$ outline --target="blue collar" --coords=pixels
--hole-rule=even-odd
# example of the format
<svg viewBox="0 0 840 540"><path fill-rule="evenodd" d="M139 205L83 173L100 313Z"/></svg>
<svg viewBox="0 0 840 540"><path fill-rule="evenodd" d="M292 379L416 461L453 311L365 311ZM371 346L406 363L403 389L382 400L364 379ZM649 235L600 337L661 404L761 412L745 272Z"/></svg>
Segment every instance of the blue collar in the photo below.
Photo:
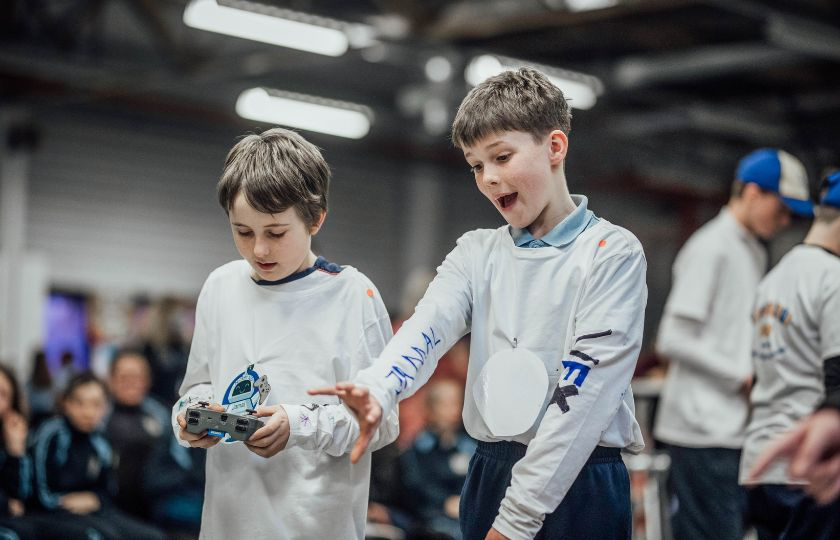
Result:
<svg viewBox="0 0 840 540"><path fill-rule="evenodd" d="M331 274L337 274L343 270L341 266L327 261L322 257L319 256L316 260L312 267L307 268L299 272L294 273L282 279L273 281L265 280L253 280L256 284L265 286L280 285L301 279L311 274L317 270L322 270Z"/></svg>
<svg viewBox="0 0 840 540"><path fill-rule="evenodd" d="M583 232L597 221L597 217L587 208L588 198L582 195L572 195L571 197L577 208L545 235L539 239L535 239L527 229L509 228L516 247L543 247L547 246L562 247L572 242Z"/></svg>

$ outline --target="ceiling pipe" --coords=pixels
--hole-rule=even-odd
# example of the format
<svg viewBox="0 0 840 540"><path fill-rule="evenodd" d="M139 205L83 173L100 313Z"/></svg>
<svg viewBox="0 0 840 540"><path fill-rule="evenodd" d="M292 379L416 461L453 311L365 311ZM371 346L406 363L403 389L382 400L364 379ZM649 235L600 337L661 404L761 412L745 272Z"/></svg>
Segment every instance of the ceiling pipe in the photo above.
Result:
<svg viewBox="0 0 840 540"><path fill-rule="evenodd" d="M684 82L706 79L712 77L778 67L783 65L794 64L802 60L800 55L760 43L749 45L745 44L712 46L692 49L684 52L656 56L628 57L614 63L612 86L613 90L628 91L669 82Z"/></svg>

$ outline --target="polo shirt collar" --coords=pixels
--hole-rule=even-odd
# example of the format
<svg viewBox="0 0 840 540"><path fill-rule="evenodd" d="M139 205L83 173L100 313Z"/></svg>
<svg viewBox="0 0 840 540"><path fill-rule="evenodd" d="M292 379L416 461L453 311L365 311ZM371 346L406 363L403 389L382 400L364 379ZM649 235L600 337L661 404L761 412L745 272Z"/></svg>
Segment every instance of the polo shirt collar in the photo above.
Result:
<svg viewBox="0 0 840 540"><path fill-rule="evenodd" d="M588 200L586 196L580 195L570 195L576 206L575 210L547 233L538 240L533 237L527 228L521 229L510 227L510 233L517 247L528 247L535 239L543 244L555 247L562 247L574 241L589 226L591 221L595 218L594 213L587 208Z"/></svg>

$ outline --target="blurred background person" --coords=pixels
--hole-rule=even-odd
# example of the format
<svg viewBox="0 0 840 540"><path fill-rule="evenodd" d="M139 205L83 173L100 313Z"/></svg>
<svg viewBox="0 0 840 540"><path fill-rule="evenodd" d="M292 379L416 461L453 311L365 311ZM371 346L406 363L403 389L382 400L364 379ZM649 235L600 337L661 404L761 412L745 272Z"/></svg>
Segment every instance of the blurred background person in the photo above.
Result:
<svg viewBox="0 0 840 540"><path fill-rule="evenodd" d="M751 420L748 426L741 464L741 482L749 486L748 494L749 508L761 540L783 539L826 540L840 537L840 501L823 507L806 492L809 483L817 487L836 484L836 473L825 467L816 467L823 477L807 478L790 463L782 460L763 470L757 478L748 475L767 446L811 413L826 397L840 392L840 172L826 178L814 211L815 219L802 244L795 246L760 283L753 315L753 363L756 379L751 395Z"/></svg>
<svg viewBox="0 0 840 540"><path fill-rule="evenodd" d="M169 433L169 413L165 407L148 394L153 381L147 359L138 351L127 349L117 353L111 363L108 384L112 399L112 408L105 422L105 433L113 449L117 488L115 501L122 510L141 518L149 518L149 501L140 488L145 475L155 475L160 472L150 469L148 465L150 456L155 447L160 445Z"/></svg>
<svg viewBox="0 0 840 540"><path fill-rule="evenodd" d="M456 540L461 540L459 520L460 497L469 463L477 444L464 430L461 413L463 406L464 385L459 381L448 379L437 379L427 385L425 399L427 424L425 429L416 437L410 449L405 452L401 458L407 495L412 502L411 507L425 530L445 534Z"/></svg>
<svg viewBox="0 0 840 540"><path fill-rule="evenodd" d="M199 448L187 448L179 445L173 433L168 430L166 436L157 439L155 446L150 455L141 482L135 489L141 491L147 505L150 521L160 527L165 529L169 540L185 540L198 538L204 497L206 450Z"/></svg>
<svg viewBox="0 0 840 540"><path fill-rule="evenodd" d="M141 351L148 360L153 375L150 394L162 403L172 403L178 399L178 390L186 368L189 349L188 342L182 332L182 325L179 319L181 312L181 307L176 299L169 297L164 297L153 304L150 308L148 334L141 346Z"/></svg>
<svg viewBox="0 0 840 540"><path fill-rule="evenodd" d="M34 504L40 511L41 533L51 537L89 539L93 533L110 540L156 540L164 538L164 534L155 528L127 515L117 508L113 500L114 487L113 454L110 444L101 429L108 407L108 395L106 385L89 372L83 372L70 379L60 399L61 415L42 424L33 440L33 459L35 496Z"/></svg>
<svg viewBox="0 0 840 540"><path fill-rule="evenodd" d="M17 381L12 371L4 365L0 363L0 433L2 437L0 441L0 538L14 538L15 534L22 538L36 538L34 523L25 517L24 503L29 496L31 491L32 473L31 463L26 453L26 442L28 431L28 426L23 407L23 398Z"/></svg>
<svg viewBox="0 0 840 540"><path fill-rule="evenodd" d="M412 510L412 503L407 500L402 468L400 463L401 451L398 444L394 442L372 453L371 476L367 520L368 525L366 536L394 536L392 531L388 532L388 527L396 527L403 536L415 529L417 525Z"/></svg>
<svg viewBox="0 0 840 540"><path fill-rule="evenodd" d="M717 216L694 233L679 252L673 266L673 284L663 313L656 348L670 363L655 423L654 437L665 444L671 459L670 483L676 498L676 509L672 517L673 537L682 540L707 539L742 540L746 503L745 493L738 483L738 469L748 414L748 395L752 381L750 316L756 288L768 265L768 256L762 242L768 241L790 223L791 212L800 212L809 205L807 176L803 164L789 153L776 149L759 149L742 158L737 167L730 200Z"/></svg>

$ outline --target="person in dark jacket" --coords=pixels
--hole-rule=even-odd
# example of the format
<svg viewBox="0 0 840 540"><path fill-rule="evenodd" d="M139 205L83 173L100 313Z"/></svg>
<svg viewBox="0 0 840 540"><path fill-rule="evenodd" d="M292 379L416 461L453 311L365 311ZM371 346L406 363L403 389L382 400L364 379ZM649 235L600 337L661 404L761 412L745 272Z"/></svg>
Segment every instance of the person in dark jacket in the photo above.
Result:
<svg viewBox="0 0 840 540"><path fill-rule="evenodd" d="M96 537L115 540L164 539L164 534L153 527L128 516L116 508L112 498L114 483L111 445L100 429L108 407L108 396L105 384L88 371L72 377L63 393L61 400L62 415L44 423L34 437L33 456L35 483L35 504L40 510L47 530L41 529L41 533L55 537L59 535L64 539L87 539Z"/></svg>
<svg viewBox="0 0 840 540"><path fill-rule="evenodd" d="M162 443L170 434L170 411L149 395L152 377L148 360L139 352L127 349L117 353L111 364L108 381L113 404L112 410L105 422L105 432L114 452L117 489L115 501L120 509L140 519L149 518L151 500L145 496L140 488L145 476L156 476L158 472L150 468L149 459L155 447Z"/></svg>
<svg viewBox="0 0 840 540"><path fill-rule="evenodd" d="M22 397L18 383L13 373L5 366L0 363L0 538L37 538L33 521L24 516L24 501L29 497L31 484L31 463L26 454L26 442L28 426L22 405Z"/></svg>
<svg viewBox="0 0 840 540"><path fill-rule="evenodd" d="M465 433L461 418L461 411L463 404L463 386L456 381L444 379L430 383L426 400L428 427L418 435L410 449L402 455L401 461L404 474L403 479L413 505L413 511L423 524L426 532L443 533L457 540L461 538L459 523L460 494L465 480L469 461L476 448L476 442Z"/></svg>

